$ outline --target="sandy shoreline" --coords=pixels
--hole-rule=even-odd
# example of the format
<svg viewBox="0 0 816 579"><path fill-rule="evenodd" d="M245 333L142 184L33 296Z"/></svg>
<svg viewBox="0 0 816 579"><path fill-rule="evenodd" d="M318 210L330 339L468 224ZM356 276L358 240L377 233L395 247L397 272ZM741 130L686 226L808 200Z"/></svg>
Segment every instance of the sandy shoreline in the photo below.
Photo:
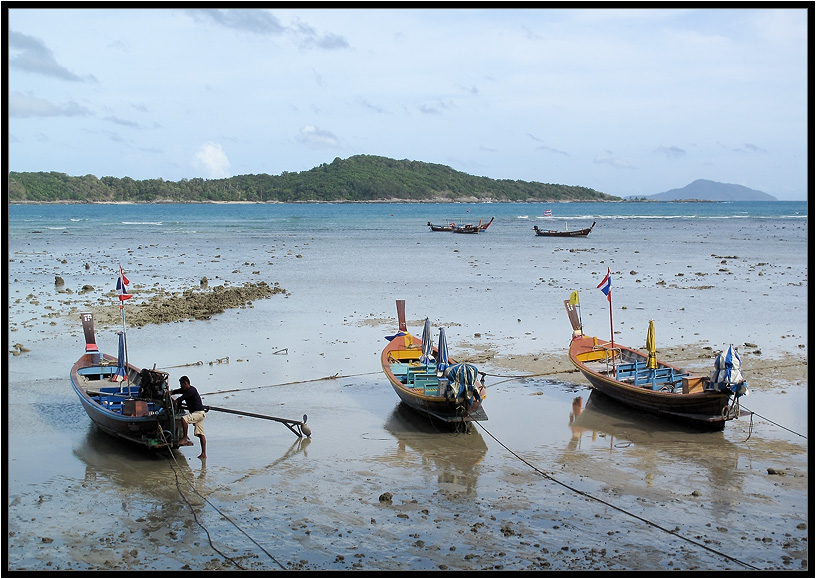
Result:
<svg viewBox="0 0 816 579"><path fill-rule="evenodd" d="M573 441L589 435L633 440L641 456L606 469L601 484L591 483L598 462L577 454L559 467L537 471L505 454L491 437L507 430L496 403L508 410L529 394L547 397L547 384L559 384L587 398L586 384L561 353L497 356L498 345L464 344L470 361L488 369L489 396L486 403L493 418L470 434L441 434L398 406L380 434L364 421L357 427L370 431L351 445L367 454L365 440L399 440L397 453L374 454L360 463L322 473L320 448L333 433L348 429L343 408L315 410L320 419L313 439L296 440L274 432L274 446L287 451L261 471L247 466L258 461L237 448L238 463L223 460L224 447L237 433L223 430L212 437L210 466L194 459L196 448L178 452L173 460L149 461L90 429L78 449L86 468L85 482L68 480L33 492L18 488L11 496L12 512L9 537L10 570L279 570L475 571L480 570L743 570L751 568L789 571L807 569L808 522L805 513L789 513L781 529L745 535L738 541L759 544L783 555L748 556L740 551L733 561L716 555L734 551L722 543L732 530L722 525L698 524L691 503L707 504L705 485L678 488L686 474L665 463L661 477L675 482L655 487L643 483L644 462L659 460L661 437L696 440L705 445L703 463L734 460L735 445L708 444L702 436L653 424L649 442L611 423L573 429ZM742 487L757 487L772 505L781 495L806 496L809 481L803 448L766 438L768 432L758 427L750 453L756 463L750 475L743 473ZM751 358L750 381L768 390L807 388L807 362L804 354L777 358ZM57 488L62 511L96 519L108 517L107 497L121 496L122 487L142 498L118 514L125 532L103 523L99 528L79 530L54 512L43 518L40 506L54 501ZM677 533L691 541L673 555L649 527L633 522L632 515L607 510L605 501L630 514L639 503L648 508L639 516L665 525L660 512L669 504ZM661 350L660 355L705 371L713 358L710 347L692 344ZM440 483L426 486L416 481L399 479L403 460L420 473L427 468ZM265 552L235 537L237 528L253 537L269 532L271 525L276 537ZM495 490L475 496L475 472L489 466ZM544 487L557 494L542 507L536 495L518 490ZM266 519L276 512L289 512L286 531ZM329 390L353 388L354 380L328 382ZM152 503L174 506L159 517ZM392 392L382 394L384 408L393 407ZM395 558L386 545L400 542L400 555ZM238 406L243 395L239 392L225 397ZM203 528L216 537L215 550L203 533ZM196 525L188 501L205 527ZM541 384L532 392L519 384ZM713 546L712 555L694 544ZM366 323L384 331L385 325ZM97 502L87 502L90 491Z"/></svg>
<svg viewBox="0 0 816 579"><path fill-rule="evenodd" d="M167 574L192 570L425 571L502 571L805 572L809 569L809 330L804 319L808 271L799 252L805 234L798 223L782 233L767 225L759 234L739 225L673 231L668 241L659 236L665 228L637 223L607 224L612 241L590 240L582 250L543 246L526 230L501 229L473 240L405 233L409 248L446 260L431 279L384 278L369 249L390 231L360 230L341 240L334 232L266 231L265 226L213 238L212 230L181 234L162 225L131 225L141 232L111 248L69 233L58 223L26 225L10 256L7 369L8 469L8 569L31 571L156 571ZM616 340L640 348L650 316L658 319L658 356L694 372L709 373L717 349L736 339L751 392L741 403L757 415L729 422L723 433L700 433L611 406L595 395L565 357L569 328L561 301L576 287L590 287L581 297L588 331L608 331L606 305L593 287L613 259L622 285L628 285L628 309L616 309ZM187 373L212 405L296 418L308 413L313 438L300 441L282 426L210 412L206 418L209 459L200 462L197 445L159 459L97 433L67 382L68 369L84 349L78 311L94 312L100 348L114 350L121 323L110 268L127 254L134 297L127 303L129 356L135 365L165 367L173 380ZM384 336L396 330L394 298L407 298L410 330L419 332L425 315L447 331L452 356L475 363L486 373L488 421L467 434L443 431L402 408L377 365ZM688 247L700 254L689 262Z"/></svg>

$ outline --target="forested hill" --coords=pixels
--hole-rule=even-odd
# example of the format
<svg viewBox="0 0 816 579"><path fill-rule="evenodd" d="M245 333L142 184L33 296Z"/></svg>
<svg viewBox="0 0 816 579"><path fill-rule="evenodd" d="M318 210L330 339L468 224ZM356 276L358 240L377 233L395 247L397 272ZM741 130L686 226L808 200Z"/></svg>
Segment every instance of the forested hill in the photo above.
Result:
<svg viewBox="0 0 816 579"><path fill-rule="evenodd" d="M507 180L498 180L470 175L443 165L366 155L357 155L344 160L337 158L332 162L298 173L243 175L220 179L186 178L176 182L160 179L136 180L128 178L86 176L76 177L54 172L9 172L8 202L13 203L48 203L124 202L145 203L172 202L245 202L410 201L602 201L616 201L621 199L586 187Z"/></svg>

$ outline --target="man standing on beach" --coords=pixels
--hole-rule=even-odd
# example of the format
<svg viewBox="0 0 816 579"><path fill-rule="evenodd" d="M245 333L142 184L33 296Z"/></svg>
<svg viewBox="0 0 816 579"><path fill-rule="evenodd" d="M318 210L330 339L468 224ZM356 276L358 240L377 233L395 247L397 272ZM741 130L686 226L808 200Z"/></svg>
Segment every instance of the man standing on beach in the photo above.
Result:
<svg viewBox="0 0 816 579"><path fill-rule="evenodd" d="M187 446L192 444L188 437L189 424L194 424L194 434L200 439L202 452L197 458L206 459L206 440L202 423L205 417L204 407L197 389L191 385L189 378L186 375L179 378L180 388L171 391L172 395L180 394L181 396L174 400L177 410L181 410L182 403L186 403L186 407L189 413L181 417L185 427L184 437L179 442L179 446Z"/></svg>

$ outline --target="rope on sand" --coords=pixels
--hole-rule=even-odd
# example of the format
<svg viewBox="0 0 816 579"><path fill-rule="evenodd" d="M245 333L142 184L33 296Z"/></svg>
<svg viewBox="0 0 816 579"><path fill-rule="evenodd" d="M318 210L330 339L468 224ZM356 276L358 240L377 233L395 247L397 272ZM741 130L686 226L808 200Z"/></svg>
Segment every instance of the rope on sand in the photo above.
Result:
<svg viewBox="0 0 816 579"><path fill-rule="evenodd" d="M195 521L206 533L210 547L216 552L224 558L240 569L245 570L247 569L234 559L225 554L215 547L208 529L200 522L192 505L187 498L182 490L181 485L180 476L186 481L193 493L197 495L250 540L254 544L282 569L286 570L286 567L282 564L233 520L205 497L196 489L192 481L183 474L180 475L181 468L171 450L170 454L176 466L172 466L176 480L176 486L180 496L189 507Z"/></svg>
<svg viewBox="0 0 816 579"><path fill-rule="evenodd" d="M755 415L759 418L763 419L770 423L791 433L801 437L807 439L807 436L800 433L796 432L761 415L753 411L751 411L747 408L743 406L743 409L751 413L752 416Z"/></svg>
<svg viewBox="0 0 816 579"><path fill-rule="evenodd" d="M347 375L342 375L336 374L318 378L296 381L274 384L255 386L218 391L206 393L208 395L231 393L273 387L308 383L326 380L331 380L349 378L381 373L381 371L377 372L371 372Z"/></svg>
<svg viewBox="0 0 816 579"><path fill-rule="evenodd" d="M759 568L724 553L716 550L704 544L684 536L674 531L661 526L660 525L599 498L593 496L558 480L537 468L508 447L487 430L479 421L473 421L480 428L492 438L501 446L515 457L528 466L536 473L553 482L583 497L596 501L658 529L702 548L710 552L728 559L734 562L754 570L760 570Z"/></svg>

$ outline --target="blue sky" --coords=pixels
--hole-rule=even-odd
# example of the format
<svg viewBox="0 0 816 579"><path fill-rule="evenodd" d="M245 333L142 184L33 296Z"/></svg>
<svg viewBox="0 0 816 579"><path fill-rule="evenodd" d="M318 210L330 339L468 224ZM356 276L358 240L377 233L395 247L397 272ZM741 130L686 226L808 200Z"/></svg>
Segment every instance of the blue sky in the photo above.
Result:
<svg viewBox="0 0 816 579"><path fill-rule="evenodd" d="M303 171L336 159L365 154L443 164L471 174L496 178L587 186L612 195L649 195L686 185L699 178L748 186L787 201L807 199L808 139L808 33L806 9L591 9L315 9L296 7L284 9L8 9L8 170L172 180Z"/></svg>

